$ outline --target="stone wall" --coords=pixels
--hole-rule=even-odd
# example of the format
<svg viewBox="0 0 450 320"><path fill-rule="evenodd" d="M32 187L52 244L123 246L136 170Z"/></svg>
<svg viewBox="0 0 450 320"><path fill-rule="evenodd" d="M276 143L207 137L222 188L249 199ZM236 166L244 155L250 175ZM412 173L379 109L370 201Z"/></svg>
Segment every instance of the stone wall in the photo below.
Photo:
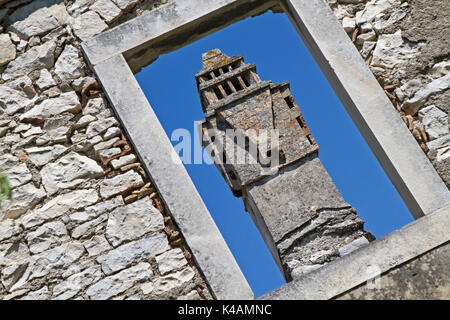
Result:
<svg viewBox="0 0 450 320"><path fill-rule="evenodd" d="M191 299L212 298L196 266L191 253L177 227L166 212L155 187L142 167L105 98L100 87L81 54L79 42L168 1L110 0L81 0L71 1L51 0L23 1L19 0L5 3L0 10L0 168L5 170L13 189L13 199L2 203L0 214L0 299L157 299L166 298Z"/></svg>
<svg viewBox="0 0 450 320"><path fill-rule="evenodd" d="M450 40L448 36L450 21L450 2L445 0L430 1L424 0L327 0L332 9L382 87L403 120L446 184L450 187L450 134L448 120L450 109Z"/></svg>

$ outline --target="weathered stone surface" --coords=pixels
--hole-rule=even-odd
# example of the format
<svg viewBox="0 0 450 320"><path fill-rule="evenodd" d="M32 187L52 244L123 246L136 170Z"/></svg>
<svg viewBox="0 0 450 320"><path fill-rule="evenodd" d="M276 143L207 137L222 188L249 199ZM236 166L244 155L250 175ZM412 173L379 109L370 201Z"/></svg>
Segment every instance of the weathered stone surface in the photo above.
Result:
<svg viewBox="0 0 450 320"><path fill-rule="evenodd" d="M7 220L0 221L0 241L3 241L8 239L20 233L21 230L19 226L15 224L14 220L10 219L5 219Z"/></svg>
<svg viewBox="0 0 450 320"><path fill-rule="evenodd" d="M181 249L175 248L156 256L156 261L158 265L158 268L161 274L164 275L171 272L176 271L182 268L187 265L187 261Z"/></svg>
<svg viewBox="0 0 450 320"><path fill-rule="evenodd" d="M17 9L8 17L8 20L11 24L10 29L20 35L22 38L27 39L33 36L40 35L49 31L67 22L68 17L64 3L60 0L38 0Z"/></svg>
<svg viewBox="0 0 450 320"><path fill-rule="evenodd" d="M445 60L436 64L429 70L428 74L435 78L439 78L446 75L450 73L450 60Z"/></svg>
<svg viewBox="0 0 450 320"><path fill-rule="evenodd" d="M348 254L356 250L369 244L369 242L366 237L361 237L345 245L338 249L339 251L340 256L343 256Z"/></svg>
<svg viewBox="0 0 450 320"><path fill-rule="evenodd" d="M189 267L188 267L180 271L161 277L154 281L154 287L152 292L155 296L166 294L185 287L194 277L195 275L194 271Z"/></svg>
<svg viewBox="0 0 450 320"><path fill-rule="evenodd" d="M19 164L19 159L11 154L5 154L0 156L0 168L2 168L2 170L6 170L11 168Z"/></svg>
<svg viewBox="0 0 450 320"><path fill-rule="evenodd" d="M124 10L134 5L140 1L138 0L112 0L120 9Z"/></svg>
<svg viewBox="0 0 450 320"><path fill-rule="evenodd" d="M11 42L9 34L5 33L1 34L0 35L0 66L4 65L11 61L15 59L16 55L16 49L15 45Z"/></svg>
<svg viewBox="0 0 450 320"><path fill-rule="evenodd" d="M75 125L76 128L79 128L84 127L90 123L98 119L94 116L90 115L84 115L79 119ZM86 136L87 138L87 135Z"/></svg>
<svg viewBox="0 0 450 320"><path fill-rule="evenodd" d="M35 210L29 214L24 216L21 223L27 229L41 224L47 221L63 215L67 213L71 210L76 210L93 204L98 201L99 198L97 192L93 189L86 190L78 190L58 196L47 202L45 205L40 208Z"/></svg>
<svg viewBox="0 0 450 320"><path fill-rule="evenodd" d="M24 133L21 134L22 137L25 138L29 137L33 135L41 134L43 133L42 129L38 126L34 126L32 127Z"/></svg>
<svg viewBox="0 0 450 320"><path fill-rule="evenodd" d="M2 209L0 209L0 217L2 216L1 211L5 212L4 218L17 218L28 210L33 208L37 204L46 196L45 190L41 186L39 189L35 187L33 183L30 182L14 190L12 199L2 203Z"/></svg>
<svg viewBox="0 0 450 320"><path fill-rule="evenodd" d="M53 145L55 146L38 147L34 147L26 149L25 150L28 155L31 162L36 166L40 167L52 161L62 154L67 150L67 147L60 145Z"/></svg>
<svg viewBox="0 0 450 320"><path fill-rule="evenodd" d="M346 17L344 17L342 21L342 25L344 29L347 33L352 32L356 27L356 23L354 18Z"/></svg>
<svg viewBox="0 0 450 320"><path fill-rule="evenodd" d="M77 227L73 229L71 234L72 238L77 239L83 237L89 236L90 234L88 233L91 229L95 227L101 223L107 220L107 215L101 215L95 219L84 223Z"/></svg>
<svg viewBox="0 0 450 320"><path fill-rule="evenodd" d="M99 156L101 160L105 160L113 156L117 155L121 153L121 149L119 148L110 148L112 149L107 149L101 150L98 152L98 156Z"/></svg>
<svg viewBox="0 0 450 320"><path fill-rule="evenodd" d="M141 263L137 265L128 269L122 271L112 276L107 277L101 280L93 285L89 287L86 293L92 300L103 300L108 299L132 287L137 281L141 281L149 278L153 275L150 264L146 263Z"/></svg>
<svg viewBox="0 0 450 320"><path fill-rule="evenodd" d="M104 201L96 204L85 208L83 211L79 211L72 214L68 217L68 220L78 224L86 222L95 218L100 215L108 212L120 206L124 205L124 202L121 196L118 196L114 198L106 201Z"/></svg>
<svg viewBox="0 0 450 320"><path fill-rule="evenodd" d="M373 21L377 15L384 12L389 9L394 5L399 5L401 0L373 0L368 2L363 10L356 13L356 21L358 25L368 22Z"/></svg>
<svg viewBox="0 0 450 320"><path fill-rule="evenodd" d="M82 64L79 58L78 51L74 46L70 45L66 45L64 49L55 64L55 74L63 81L67 81L73 79L78 78L84 74Z"/></svg>
<svg viewBox="0 0 450 320"><path fill-rule="evenodd" d="M114 143L118 141L119 139L120 138L116 137L111 139L110 140L99 143L94 146L94 150L97 154L102 150L107 149L112 147Z"/></svg>
<svg viewBox="0 0 450 320"><path fill-rule="evenodd" d="M49 274L54 273L67 267L77 260L84 252L83 246L78 242L69 242L65 244L32 256L27 259L3 269L1 280L4 286L10 291L12 291L20 288L29 281L33 279L45 276Z"/></svg>
<svg viewBox="0 0 450 320"><path fill-rule="evenodd" d="M35 70L38 70L44 68L48 69L52 67L54 62L54 51L56 47L56 43L49 41L39 46L35 46L30 49L8 64L2 76L3 80L9 80L20 76L25 75Z"/></svg>
<svg viewBox="0 0 450 320"><path fill-rule="evenodd" d="M291 270L292 270L291 273L293 279L297 279L306 274L313 271L318 269L324 265L319 264L307 265L300 265L300 262L298 266L293 266Z"/></svg>
<svg viewBox="0 0 450 320"><path fill-rule="evenodd" d="M24 76L14 81L3 84L5 85L0 85L0 107L3 108L8 115L12 115L21 110L29 106L33 105L37 98L30 77Z"/></svg>
<svg viewBox="0 0 450 320"><path fill-rule="evenodd" d="M121 131L120 128L116 127L112 127L108 129L103 136L104 139L107 140L121 135Z"/></svg>
<svg viewBox="0 0 450 320"><path fill-rule="evenodd" d="M192 290L192 291L188 293L177 298L177 300L202 300L202 298L201 298L196 290Z"/></svg>
<svg viewBox="0 0 450 320"><path fill-rule="evenodd" d="M449 88L450 88L450 74L445 76L437 79L429 83L424 87L415 93L413 97L407 100L402 104L402 108L404 109L406 113L414 115L425 103L430 96L441 92Z"/></svg>
<svg viewBox="0 0 450 320"><path fill-rule="evenodd" d="M14 243L10 243L0 244L0 267L12 264L12 263L23 260L29 257L29 251L27 245L23 242L16 242Z"/></svg>
<svg viewBox="0 0 450 320"><path fill-rule="evenodd" d="M106 237L113 246L117 246L125 241L134 240L142 236L147 233L162 230L164 226L163 218L161 214L152 204L151 200L147 196L126 206L118 208L110 213L106 230Z"/></svg>
<svg viewBox="0 0 450 320"><path fill-rule="evenodd" d="M38 138L36 140L36 145L40 146L46 144L48 144L63 143L68 141L68 134L70 134L70 127L67 127L63 126L52 130L47 131L47 132Z"/></svg>
<svg viewBox="0 0 450 320"><path fill-rule="evenodd" d="M47 286L45 286L40 289L35 291L32 291L25 295L18 299L21 300L47 300L49 296L49 291Z"/></svg>
<svg viewBox="0 0 450 320"><path fill-rule="evenodd" d="M72 298L82 290L91 284L97 281L101 278L101 274L100 267L91 267L79 273L73 275L68 278L64 281L56 285L53 289L53 294L54 300L66 300Z"/></svg>
<svg viewBox="0 0 450 320"><path fill-rule="evenodd" d="M90 256L96 256L109 250L112 248L111 246L103 235L96 235L91 238L83 243L85 248Z"/></svg>
<svg viewBox="0 0 450 320"><path fill-rule="evenodd" d="M356 40L356 44L361 45L362 45L367 41L372 41L376 40L376 33L373 31L369 31L369 32L358 35Z"/></svg>
<svg viewBox="0 0 450 320"><path fill-rule="evenodd" d="M365 41L362 48L360 52L363 58L366 59L374 48L376 44L376 41Z"/></svg>
<svg viewBox="0 0 450 320"><path fill-rule="evenodd" d="M34 254L39 253L46 250L51 246L59 243L64 242L70 239L68 233L64 224L60 221L54 221L45 224L41 226L36 230L27 234L26 238L31 252Z"/></svg>
<svg viewBox="0 0 450 320"><path fill-rule="evenodd" d="M146 237L140 240L125 244L103 255L99 256L96 260L101 264L103 272L108 275L114 272L125 268L136 262L138 262L170 249L167 238L164 234L154 234Z"/></svg>
<svg viewBox="0 0 450 320"><path fill-rule="evenodd" d="M99 120L91 123L87 128L86 133L88 137L88 138L92 138L93 136L98 135L103 133L110 127L118 124L118 122L115 117L111 117L105 119Z"/></svg>
<svg viewBox="0 0 450 320"><path fill-rule="evenodd" d="M135 155L133 154L128 154L130 155L126 155L119 158L111 161L111 164L114 169L118 169L123 166L136 162L137 159Z"/></svg>
<svg viewBox="0 0 450 320"><path fill-rule="evenodd" d="M448 115L433 105L423 108L419 112L419 118L422 122L424 126L426 132L430 140L433 140L442 136L449 133Z"/></svg>
<svg viewBox="0 0 450 320"><path fill-rule="evenodd" d="M400 30L393 34L383 34L379 36L375 49L373 53L373 58L371 64L372 66L381 67L389 69L397 68L402 65L408 63L410 60L415 58L419 53L420 48L423 47L423 43L415 44L411 43L403 39Z"/></svg>
<svg viewBox="0 0 450 320"><path fill-rule="evenodd" d="M98 34L108 28L107 24L103 21L97 13L92 11L88 11L73 19L70 24L73 29L75 34L83 41Z"/></svg>
<svg viewBox="0 0 450 320"><path fill-rule="evenodd" d="M391 14L387 20L378 19L377 18L374 24L374 29L379 33L383 30L385 29L396 22L402 19L406 16L406 11L399 9Z"/></svg>
<svg viewBox="0 0 450 320"><path fill-rule="evenodd" d="M13 167L7 170L5 170L5 173L8 178L9 182L11 188L15 188L25 184L31 181L32 177L31 173L25 163L21 164Z"/></svg>
<svg viewBox="0 0 450 320"><path fill-rule="evenodd" d="M41 171L42 182L49 195L53 195L61 189L72 188L89 179L103 175L103 169L93 160L87 157L74 152L72 152L64 156L54 163L50 163L44 166Z"/></svg>
<svg viewBox="0 0 450 320"><path fill-rule="evenodd" d="M406 98L407 98L411 97L414 93L418 91L422 85L421 81L418 79L412 79L404 84L400 87L395 90L395 93L399 100L402 101Z"/></svg>
<svg viewBox="0 0 450 320"><path fill-rule="evenodd" d="M117 194L125 192L134 188L142 186L144 183L142 177L137 173L131 170L123 174L114 177L110 179L105 179L100 185L100 195L104 198L108 198Z"/></svg>
<svg viewBox="0 0 450 320"><path fill-rule="evenodd" d="M121 11L112 1L108 0L98 0L89 8L92 10L98 13L107 23L111 23L113 21L121 15Z"/></svg>
<svg viewBox="0 0 450 320"><path fill-rule="evenodd" d="M83 110L83 115L88 115L86 114L95 115L102 111L106 108L106 103L103 98L94 98L89 100L86 106Z"/></svg>
<svg viewBox="0 0 450 320"><path fill-rule="evenodd" d="M20 117L20 121L36 121L43 122L46 118L58 115L62 113L67 112L75 113L80 111L81 107L80 102L76 93L72 91L72 92L63 93L59 96L54 98L45 100L31 109Z"/></svg>

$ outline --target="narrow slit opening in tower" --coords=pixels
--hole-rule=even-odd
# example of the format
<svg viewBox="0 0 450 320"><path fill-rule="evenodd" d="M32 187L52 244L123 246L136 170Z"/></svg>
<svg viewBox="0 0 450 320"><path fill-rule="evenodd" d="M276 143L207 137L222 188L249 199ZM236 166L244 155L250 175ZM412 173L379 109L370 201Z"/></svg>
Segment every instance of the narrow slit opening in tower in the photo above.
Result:
<svg viewBox="0 0 450 320"><path fill-rule="evenodd" d="M219 89L216 87L213 88L215 94L216 94L217 99L221 100L222 98L223 100L223 96Z"/></svg>
<svg viewBox="0 0 450 320"><path fill-rule="evenodd" d="M231 95L233 92L228 84L229 83L224 82L226 83L222 83L222 87L223 87L227 95Z"/></svg>
<svg viewBox="0 0 450 320"><path fill-rule="evenodd" d="M236 90L239 91L243 89L243 88L239 82L236 78L232 78L234 79L231 79L231 81Z"/></svg>
<svg viewBox="0 0 450 320"><path fill-rule="evenodd" d="M290 96L286 97L284 99L287 104L290 109L291 107L291 109L295 107L295 105L294 105L292 100Z"/></svg>

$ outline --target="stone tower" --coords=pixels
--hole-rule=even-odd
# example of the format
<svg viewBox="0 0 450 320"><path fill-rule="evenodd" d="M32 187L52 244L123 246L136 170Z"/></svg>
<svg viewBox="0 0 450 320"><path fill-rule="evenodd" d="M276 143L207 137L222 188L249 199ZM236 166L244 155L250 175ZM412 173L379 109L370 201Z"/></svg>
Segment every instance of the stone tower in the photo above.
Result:
<svg viewBox="0 0 450 320"><path fill-rule="evenodd" d="M284 276L287 281L317 268L367 243L373 236L363 230L363 221L357 217L355 209L345 202L318 157L318 148L289 89L289 82L275 84L270 81L261 81L253 64L245 64L242 56L229 57L217 49L202 54L202 69L195 75L205 118L200 124L203 136L202 143L210 152L211 157L235 196L242 197L246 209L250 214Z"/></svg>

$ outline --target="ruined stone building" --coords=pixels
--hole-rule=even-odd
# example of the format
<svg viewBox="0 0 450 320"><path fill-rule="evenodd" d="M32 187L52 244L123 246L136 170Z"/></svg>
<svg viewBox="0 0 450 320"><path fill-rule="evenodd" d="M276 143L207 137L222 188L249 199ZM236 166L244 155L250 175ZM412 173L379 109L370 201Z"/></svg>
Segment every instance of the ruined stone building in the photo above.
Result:
<svg viewBox="0 0 450 320"><path fill-rule="evenodd" d="M0 299L255 299L240 269L182 165L168 160L173 148L133 75L160 55L179 48L239 20L269 11L288 15L417 221L375 241L350 205L345 202L318 158L318 148L286 83L277 84L259 78L254 65L245 63L242 57L228 57L216 49L203 55L202 68L196 76L205 118L200 127L205 133L204 146L216 151L215 162L233 193L242 199L288 283L261 298L279 299L415 299L449 299L450 137L448 121L450 89L449 1L397 0L0 0L0 167L9 180L14 198L2 202L0 213ZM228 163L231 149L247 156L256 148L257 157L253 163ZM272 136L259 139L262 129L279 129L279 147L272 149ZM227 128L242 133L243 147L227 134ZM212 140L223 141L232 148L222 152Z"/></svg>

